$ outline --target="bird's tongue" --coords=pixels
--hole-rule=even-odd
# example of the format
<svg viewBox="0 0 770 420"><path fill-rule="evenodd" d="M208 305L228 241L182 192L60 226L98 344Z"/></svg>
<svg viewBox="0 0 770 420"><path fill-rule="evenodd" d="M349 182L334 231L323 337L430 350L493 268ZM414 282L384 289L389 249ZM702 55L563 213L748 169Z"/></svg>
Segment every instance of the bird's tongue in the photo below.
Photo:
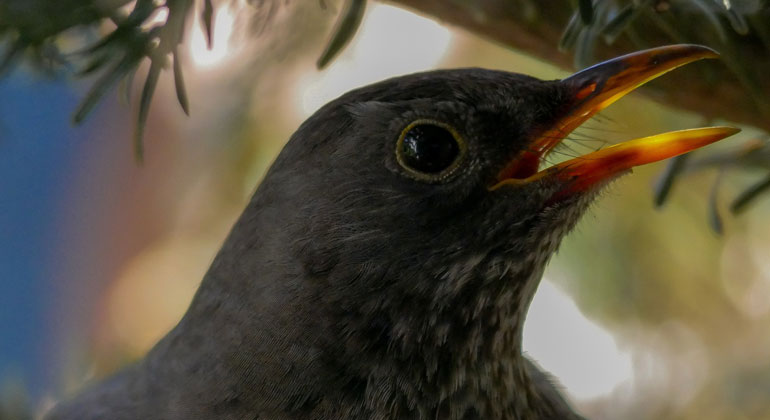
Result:
<svg viewBox="0 0 770 420"><path fill-rule="evenodd" d="M685 153L727 137L740 130L730 127L714 127L677 131L628 141L561 163L537 172L544 157L574 129L613 102L646 82L682 65L705 58L715 58L719 55L711 49L695 45L672 45L633 53L598 64L560 81L572 93L564 105L563 115L550 126L545 128L530 145L501 170L494 185L489 188L493 190L506 185L517 185L548 177L565 181L565 188L559 194L582 191L599 182L636 166L654 162Z"/></svg>

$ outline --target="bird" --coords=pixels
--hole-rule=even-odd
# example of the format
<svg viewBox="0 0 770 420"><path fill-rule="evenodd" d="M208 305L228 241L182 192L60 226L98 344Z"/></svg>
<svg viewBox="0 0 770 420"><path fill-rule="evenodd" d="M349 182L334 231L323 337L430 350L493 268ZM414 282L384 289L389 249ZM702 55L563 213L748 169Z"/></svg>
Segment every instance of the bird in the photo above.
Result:
<svg viewBox="0 0 770 420"><path fill-rule="evenodd" d="M327 420L336 419L471 419L582 420L549 375L522 353L522 330L527 311L551 255L606 185L637 166L685 153L737 133L738 129L724 126L681 130L623 142L548 167L546 158L573 129L640 85L686 63L718 55L704 46L680 44L640 51L605 61L560 80L542 80L518 73L477 68L436 70L396 77L350 91L325 105L302 123L283 148L225 240L180 322L140 360L53 407L46 420L213 419Z"/></svg>

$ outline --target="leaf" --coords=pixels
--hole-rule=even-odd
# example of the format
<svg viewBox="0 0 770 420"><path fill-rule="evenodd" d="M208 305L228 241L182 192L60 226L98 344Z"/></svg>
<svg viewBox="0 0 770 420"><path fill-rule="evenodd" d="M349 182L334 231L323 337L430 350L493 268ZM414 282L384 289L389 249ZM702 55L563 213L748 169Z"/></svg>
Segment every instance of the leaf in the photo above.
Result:
<svg viewBox="0 0 770 420"><path fill-rule="evenodd" d="M189 103L184 82L182 70L182 66L178 51L178 50L175 46L173 53L173 69L175 88L178 101L185 114L189 116Z"/></svg>
<svg viewBox="0 0 770 420"><path fill-rule="evenodd" d="M561 36L558 47L560 51L566 51L570 50L574 47L577 40L583 28L583 26L579 18L578 13L573 13Z"/></svg>
<svg viewBox="0 0 770 420"><path fill-rule="evenodd" d="M618 37L634 20L638 14L633 4L629 4L624 7L608 22L605 25L601 30L605 40L609 44L613 44Z"/></svg>
<svg viewBox="0 0 770 420"><path fill-rule="evenodd" d="M212 23L213 14L214 10L213 7L212 0L204 0L204 7L201 15L201 19L204 25L205 33L206 33L207 47L209 49L213 48Z"/></svg>
<svg viewBox="0 0 770 420"><path fill-rule="evenodd" d="M97 80L81 102L73 116L73 122L77 124L81 123L87 115L110 88L116 84L121 78L136 70L141 60L147 56L148 47L150 40L156 39L159 28L155 28L145 33L137 31L135 36L131 42L117 51L125 53L122 59L104 72Z"/></svg>
<svg viewBox="0 0 770 420"><path fill-rule="evenodd" d="M124 19L118 22L116 29L80 53L93 53L119 42L125 42L129 44L139 39L143 38L140 26L146 19L148 19L157 8L152 1L140 0L136 5L132 12Z"/></svg>
<svg viewBox="0 0 770 420"><path fill-rule="evenodd" d="M691 154L684 154L675 157L668 160L666 167L656 183L654 190L654 203L655 207L660 208L664 204L668 197L673 186L675 180L685 167L688 158Z"/></svg>
<svg viewBox="0 0 770 420"><path fill-rule="evenodd" d="M582 21L585 25L589 25L592 23L594 15L594 11L593 7L592 0L579 0L578 4L579 8L580 16Z"/></svg>
<svg viewBox="0 0 770 420"><path fill-rule="evenodd" d="M91 54L97 56L92 59L81 69L77 71L76 76L81 77L87 76L101 69L113 58L110 54L105 53L103 54Z"/></svg>
<svg viewBox="0 0 770 420"><path fill-rule="evenodd" d="M159 7L154 0L137 0L134 8L127 18L122 24L136 27L140 25L144 22L153 14L155 10Z"/></svg>
<svg viewBox="0 0 770 420"><path fill-rule="evenodd" d="M575 68L580 69L586 68L592 64L594 64L595 59L594 52L595 42L597 33L590 28L587 28L581 32L577 39L573 61Z"/></svg>
<svg viewBox="0 0 770 420"><path fill-rule="evenodd" d="M143 136L148 115L152 97L156 88L159 77L162 67L160 58L156 57L152 59L150 68L147 75L140 99L139 108L137 118L137 124L134 137L134 150L136 159L140 164L143 160Z"/></svg>
<svg viewBox="0 0 770 420"><path fill-rule="evenodd" d="M720 168L716 178L710 190L708 202L708 217L709 223L712 229L716 234L721 235L723 234L723 222L718 207L718 192L724 172L724 168Z"/></svg>
<svg viewBox="0 0 770 420"><path fill-rule="evenodd" d="M747 206L763 193L770 190L770 175L768 175L759 182L754 184L736 197L730 205L730 209L733 214L738 214L746 210Z"/></svg>
<svg viewBox="0 0 770 420"><path fill-rule="evenodd" d="M747 35L750 31L749 25L744 16L731 7L728 7L728 3L725 3L726 15L733 29L740 35Z"/></svg>
<svg viewBox="0 0 770 420"><path fill-rule="evenodd" d="M361 23L366 7L366 0L348 0L337 22L335 30L333 35L317 62L317 68L322 69L332 61L336 56L349 42L352 39Z"/></svg>
<svg viewBox="0 0 770 420"><path fill-rule="evenodd" d="M125 57L109 69L95 82L78 107L73 115L73 122L78 125L84 120L87 115L111 87L119 81L125 74L133 69L137 65L138 61L141 57L137 57L129 55Z"/></svg>

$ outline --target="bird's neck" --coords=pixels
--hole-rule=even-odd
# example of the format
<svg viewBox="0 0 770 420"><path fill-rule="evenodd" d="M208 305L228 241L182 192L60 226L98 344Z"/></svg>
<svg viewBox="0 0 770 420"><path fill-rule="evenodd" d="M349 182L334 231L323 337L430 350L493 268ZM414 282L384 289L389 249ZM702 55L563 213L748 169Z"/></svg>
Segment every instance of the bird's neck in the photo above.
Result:
<svg viewBox="0 0 770 420"><path fill-rule="evenodd" d="M229 255L242 255L236 251L219 253L184 320L149 356L149 363L161 366L171 357L175 366L191 366L228 380L221 391L223 399L236 389L242 404L250 405L253 397L267 393L285 396L286 400L275 400L281 407L296 398L331 398L333 406L357 407L353 412L385 414L387 418L413 418L417 410L422 418L532 418L532 410L549 409L540 390L533 382L531 366L521 353L522 329L528 306L556 241L549 241L547 247L520 255L476 256L447 269L454 281L451 285L437 277L426 283L437 287L430 293L417 292L401 279L388 279L389 287L351 298L344 293L330 293L331 274L325 271L323 279L308 278L301 267L284 262L281 277L271 275L266 257L235 260ZM340 283L367 282L358 276L373 270L351 270L353 278L334 280ZM232 236L223 249L245 247L248 241ZM218 392L203 380L196 386L212 395ZM268 247L249 247L251 253L263 252ZM173 383L176 372L167 375ZM201 349L200 337L207 337ZM283 373L268 377L269 372Z"/></svg>
<svg viewBox="0 0 770 420"><path fill-rule="evenodd" d="M361 354L345 356L345 360L365 360L364 365L351 367L367 377L367 381L377 393L364 396L367 403L380 411L388 407L395 419L409 415L404 412L393 412L397 409L420 410L423 417L456 418L527 418L529 407L543 407L541 397L530 376L531 367L521 352L523 323L529 303L541 276L545 261L519 259L519 264L514 267L502 260L493 259L480 266L455 290L433 300L401 294L398 306L370 316L381 332L365 331L357 338L365 343L356 349L371 349L365 358ZM356 320L348 319L342 325L358 325ZM362 314L350 313L351 318Z"/></svg>

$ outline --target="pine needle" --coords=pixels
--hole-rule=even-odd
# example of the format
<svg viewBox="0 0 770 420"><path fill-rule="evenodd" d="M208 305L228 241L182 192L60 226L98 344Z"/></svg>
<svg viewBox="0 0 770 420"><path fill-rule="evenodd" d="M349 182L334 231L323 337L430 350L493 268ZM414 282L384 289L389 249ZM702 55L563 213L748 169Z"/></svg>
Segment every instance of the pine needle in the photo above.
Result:
<svg viewBox="0 0 770 420"><path fill-rule="evenodd" d="M317 68L321 69L325 67L341 52L354 36L362 20L366 6L366 0L348 0L338 20L332 37L321 55L317 61Z"/></svg>

